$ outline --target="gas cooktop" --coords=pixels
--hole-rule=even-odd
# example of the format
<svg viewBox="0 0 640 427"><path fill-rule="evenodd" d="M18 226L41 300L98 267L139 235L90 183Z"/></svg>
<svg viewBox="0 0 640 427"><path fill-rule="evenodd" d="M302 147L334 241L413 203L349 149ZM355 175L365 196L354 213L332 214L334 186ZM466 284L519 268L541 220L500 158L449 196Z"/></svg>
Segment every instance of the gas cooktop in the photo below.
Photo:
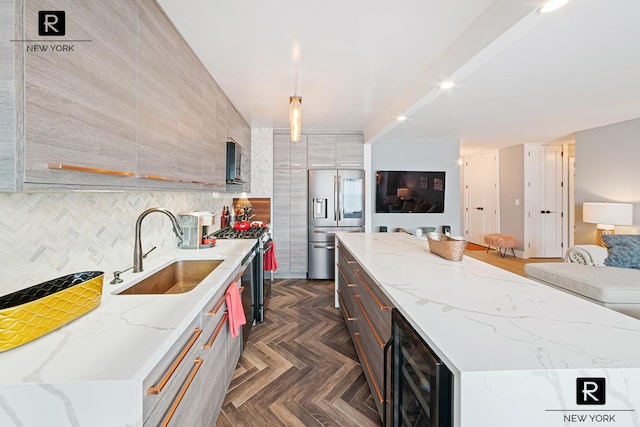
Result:
<svg viewBox="0 0 640 427"><path fill-rule="evenodd" d="M255 239L260 238L268 232L268 227L253 226L247 230L236 230L232 227L227 227L219 230L213 233L213 236L219 239Z"/></svg>

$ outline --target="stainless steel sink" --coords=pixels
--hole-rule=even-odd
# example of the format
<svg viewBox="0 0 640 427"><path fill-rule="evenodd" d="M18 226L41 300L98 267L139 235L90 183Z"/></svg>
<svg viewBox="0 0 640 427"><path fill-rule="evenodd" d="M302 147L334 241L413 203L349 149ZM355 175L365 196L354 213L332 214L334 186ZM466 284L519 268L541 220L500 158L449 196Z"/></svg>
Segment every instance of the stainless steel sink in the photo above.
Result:
<svg viewBox="0 0 640 427"><path fill-rule="evenodd" d="M175 294L184 293L192 290L199 285L204 278L221 264L224 260L184 260L177 261L126 289L117 293L119 295L154 294Z"/></svg>

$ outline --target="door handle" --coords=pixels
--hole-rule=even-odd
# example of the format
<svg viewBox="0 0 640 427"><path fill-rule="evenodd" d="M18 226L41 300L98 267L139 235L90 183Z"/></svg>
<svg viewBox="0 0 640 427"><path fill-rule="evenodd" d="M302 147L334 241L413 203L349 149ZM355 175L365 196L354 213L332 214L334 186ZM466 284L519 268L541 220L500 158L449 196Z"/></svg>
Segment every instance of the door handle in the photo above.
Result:
<svg viewBox="0 0 640 427"><path fill-rule="evenodd" d="M342 212L341 212L343 201L342 177L338 175L338 197L337 195L338 203L337 207L338 215L338 220L339 222L342 218Z"/></svg>
<svg viewBox="0 0 640 427"><path fill-rule="evenodd" d="M338 194L337 187L337 176L334 176L334 221L338 220L337 219L337 213L338 205L337 207L338 201L338 197L337 192Z"/></svg>
<svg viewBox="0 0 640 427"><path fill-rule="evenodd" d="M390 403L387 395L388 381L388 377L389 373L387 372L388 358L388 352L389 348L393 345L393 335L384 346L383 355L383 417L383 425L386 425L387 421L387 408Z"/></svg>

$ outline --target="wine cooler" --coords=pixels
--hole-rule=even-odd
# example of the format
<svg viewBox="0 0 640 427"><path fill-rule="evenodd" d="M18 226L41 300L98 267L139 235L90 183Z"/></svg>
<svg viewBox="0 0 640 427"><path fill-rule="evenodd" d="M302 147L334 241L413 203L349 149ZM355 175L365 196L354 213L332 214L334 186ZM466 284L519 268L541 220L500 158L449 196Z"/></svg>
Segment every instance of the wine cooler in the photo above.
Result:
<svg viewBox="0 0 640 427"><path fill-rule="evenodd" d="M392 371L391 375L392 387L391 411L393 426L449 427L453 425L452 408L453 393L452 374L446 366L435 354L397 309L393 309L392 318Z"/></svg>

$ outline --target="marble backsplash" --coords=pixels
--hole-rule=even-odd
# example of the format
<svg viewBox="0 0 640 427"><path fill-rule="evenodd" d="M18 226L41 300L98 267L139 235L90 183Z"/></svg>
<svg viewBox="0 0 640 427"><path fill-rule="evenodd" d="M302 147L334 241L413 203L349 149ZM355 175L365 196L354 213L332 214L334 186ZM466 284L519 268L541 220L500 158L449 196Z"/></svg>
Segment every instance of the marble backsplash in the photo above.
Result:
<svg viewBox="0 0 640 427"><path fill-rule="evenodd" d="M223 205L231 205L233 194L186 192L142 192L130 193L96 192L62 192L58 193L0 193L0 295L67 274L80 271L95 270L105 271L105 283L112 278L112 271L126 269L132 264L135 223L141 212L152 207L165 207L175 214L192 210L214 211L219 215ZM169 217L159 213L152 213L145 218L142 224L142 239L144 252L157 245L157 249L149 257L163 253L176 246L177 240L172 231ZM219 228L219 216L215 223Z"/></svg>

